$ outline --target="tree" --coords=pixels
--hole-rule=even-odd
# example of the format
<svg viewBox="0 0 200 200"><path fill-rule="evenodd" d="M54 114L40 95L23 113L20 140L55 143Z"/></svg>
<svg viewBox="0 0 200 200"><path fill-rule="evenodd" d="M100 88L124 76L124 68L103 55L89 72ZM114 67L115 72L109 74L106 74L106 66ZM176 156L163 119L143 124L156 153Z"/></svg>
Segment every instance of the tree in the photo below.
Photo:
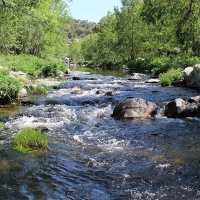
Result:
<svg viewBox="0 0 200 200"><path fill-rule="evenodd" d="M196 42L199 42L199 22L200 6L200 2L197 0L175 0L171 1L165 0L144 0L143 9L141 15L145 21L151 24L154 28L158 27L158 33L161 37L158 38L158 43L173 45L179 45L183 51L188 52Z"/></svg>
<svg viewBox="0 0 200 200"><path fill-rule="evenodd" d="M80 61L82 60L81 47L81 42L72 42L69 47L69 52L68 54L70 58L73 58L73 60Z"/></svg>
<svg viewBox="0 0 200 200"><path fill-rule="evenodd" d="M69 21L66 4L61 0L47 0L49 1L41 0L31 1L17 0L2 0L2 6L0 6L0 17L1 27L0 32L2 36L0 39L0 52L7 54L14 52L15 53L28 53L36 55L44 58L51 56L58 56L64 53L63 51L66 46L66 40L64 36L64 29Z"/></svg>
<svg viewBox="0 0 200 200"><path fill-rule="evenodd" d="M98 36L99 38L98 34L94 34L90 35L86 36L86 37L83 41L81 47L81 52L85 60L90 61L90 60L97 61L99 59L98 48Z"/></svg>
<svg viewBox="0 0 200 200"><path fill-rule="evenodd" d="M105 18L104 19L101 24L101 28L99 29L98 38L98 48L99 56L102 61L111 62L113 63L117 61L118 55L117 51L116 50L118 38L117 37L117 32L115 31L116 21L116 17L114 14L108 13L107 17Z"/></svg>
<svg viewBox="0 0 200 200"><path fill-rule="evenodd" d="M142 21L139 14L140 13L141 5L142 5L140 0L123 0L122 3L122 7L120 11L117 7L115 10L116 20L117 18L116 27L116 31L118 34L118 42L117 47L118 45L118 52L123 59L124 60L128 61L129 60L133 60L138 52L140 47L141 39L140 41L142 31L144 24L142 24Z"/></svg>

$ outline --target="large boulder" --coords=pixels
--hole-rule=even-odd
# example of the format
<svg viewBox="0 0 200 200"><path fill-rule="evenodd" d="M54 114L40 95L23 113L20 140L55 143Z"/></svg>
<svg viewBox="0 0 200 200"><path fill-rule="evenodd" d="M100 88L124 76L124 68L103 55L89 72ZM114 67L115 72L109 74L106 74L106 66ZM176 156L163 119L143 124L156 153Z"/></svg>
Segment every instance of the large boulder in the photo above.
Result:
<svg viewBox="0 0 200 200"><path fill-rule="evenodd" d="M184 74L184 78L186 85L187 86L189 87L200 88L200 64L196 64L196 65L185 68L183 72Z"/></svg>
<svg viewBox="0 0 200 200"><path fill-rule="evenodd" d="M191 117L198 116L200 112L200 104L198 103L191 103L184 100L180 98L177 98L167 103L164 110L164 115L168 117L169 118L178 118Z"/></svg>
<svg viewBox="0 0 200 200"><path fill-rule="evenodd" d="M140 118L149 118L154 117L157 111L157 106L156 104L140 98L133 98L124 101L117 105L114 109L112 116L113 117L117 119L123 119Z"/></svg>
<svg viewBox="0 0 200 200"><path fill-rule="evenodd" d="M185 68L183 72L184 76L184 81L185 79L186 86L191 87L196 87L196 83L194 71L194 67L190 67L192 66Z"/></svg>

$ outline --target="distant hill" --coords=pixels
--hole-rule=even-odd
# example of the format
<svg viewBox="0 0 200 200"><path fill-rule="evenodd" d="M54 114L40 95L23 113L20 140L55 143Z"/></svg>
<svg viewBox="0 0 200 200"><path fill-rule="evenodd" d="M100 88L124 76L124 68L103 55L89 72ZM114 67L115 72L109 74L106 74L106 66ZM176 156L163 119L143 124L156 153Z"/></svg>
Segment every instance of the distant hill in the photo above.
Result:
<svg viewBox="0 0 200 200"><path fill-rule="evenodd" d="M66 31L66 35L68 39L69 44L70 43L74 41L80 41L88 35L97 32L97 28L98 24L94 22L90 22L87 20L81 20L73 19L73 20L68 26L65 31Z"/></svg>

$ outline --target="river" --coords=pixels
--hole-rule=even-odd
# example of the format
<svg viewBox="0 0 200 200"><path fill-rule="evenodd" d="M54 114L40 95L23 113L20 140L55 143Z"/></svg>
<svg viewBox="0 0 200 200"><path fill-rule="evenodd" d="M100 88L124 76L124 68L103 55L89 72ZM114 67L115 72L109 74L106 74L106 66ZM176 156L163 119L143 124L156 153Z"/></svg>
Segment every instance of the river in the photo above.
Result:
<svg viewBox="0 0 200 200"><path fill-rule="evenodd" d="M0 195L2 200L19 200L24 199L33 200L37 199L42 200L127 200L151 199L168 200L195 200L200 199L200 124L199 118L171 119L163 116L163 109L166 102L178 97L187 98L199 95L198 91L192 89L179 87L163 88L158 85L148 84L128 80L128 76L107 76L99 74L76 74L68 77L68 81L62 82L59 87L47 95L34 99L35 105L30 106L9 117L5 130L0 132ZM47 127L50 140L49 150L26 154L19 153L13 150L13 138L15 134L25 127L39 127L37 126ZM136 97L143 98L157 104L159 109L155 119L114 120L111 115L116 104L126 99ZM105 96L106 92L114 92L114 96ZM82 78L80 80L72 80L74 76Z"/></svg>

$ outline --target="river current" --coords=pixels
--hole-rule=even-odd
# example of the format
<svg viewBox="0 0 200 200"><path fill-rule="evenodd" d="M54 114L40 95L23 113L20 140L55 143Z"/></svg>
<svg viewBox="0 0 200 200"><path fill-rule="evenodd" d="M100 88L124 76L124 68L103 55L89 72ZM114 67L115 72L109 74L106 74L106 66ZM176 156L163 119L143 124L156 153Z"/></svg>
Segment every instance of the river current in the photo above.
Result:
<svg viewBox="0 0 200 200"><path fill-rule="evenodd" d="M199 95L198 91L192 89L181 87L164 88L157 85L131 81L127 77L105 76L98 74L76 74L82 80L73 80L71 76L57 88L46 96L39 97L34 100L35 104L22 110L18 113L10 116L6 125L6 130L0 132L0 196L2 200L25 200L46 200L129 200L150 199L175 200L200 200L200 122L199 118L171 119L163 116L163 109L166 103L172 99L180 97L186 99L190 97ZM50 140L49 150L26 154L18 153L12 149L14 135L25 127L47 127ZM115 105L124 100L135 97L146 99L157 104L159 108L156 117L152 119L116 120L111 117ZM114 96L106 96L106 92L113 92Z"/></svg>

